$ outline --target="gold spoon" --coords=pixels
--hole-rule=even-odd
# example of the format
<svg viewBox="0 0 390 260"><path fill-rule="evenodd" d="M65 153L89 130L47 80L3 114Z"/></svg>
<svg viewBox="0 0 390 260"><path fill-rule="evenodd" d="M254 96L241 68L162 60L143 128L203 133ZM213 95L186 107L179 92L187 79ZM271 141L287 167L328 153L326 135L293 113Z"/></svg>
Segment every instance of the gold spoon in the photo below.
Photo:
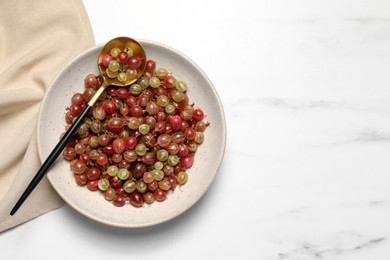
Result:
<svg viewBox="0 0 390 260"><path fill-rule="evenodd" d="M129 85L137 81L142 75L144 71L146 63L146 54L144 49L141 44L132 38L124 37L119 37L111 40L104 45L98 57L98 65L100 73L103 79L103 83L90 100L87 105L71 126L66 132L45 161L11 211L9 215L14 215L19 208L41 180L61 153L84 120L100 96L108 86L121 86L121 87ZM106 69L102 64L102 60L105 55L110 53L113 48L118 48L122 51L129 47L133 52L133 56L139 56L141 59L141 65L136 69L136 73L129 77L123 82L118 80L117 77L111 79L107 74Z"/></svg>

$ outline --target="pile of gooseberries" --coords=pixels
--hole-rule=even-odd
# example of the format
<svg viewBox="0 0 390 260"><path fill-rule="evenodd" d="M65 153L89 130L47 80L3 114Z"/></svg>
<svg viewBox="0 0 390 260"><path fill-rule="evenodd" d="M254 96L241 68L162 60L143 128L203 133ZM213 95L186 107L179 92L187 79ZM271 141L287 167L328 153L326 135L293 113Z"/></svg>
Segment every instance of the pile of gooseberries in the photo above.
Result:
<svg viewBox="0 0 390 260"><path fill-rule="evenodd" d="M130 79L130 80L134 79L137 75L137 69L139 69L142 63L142 59L138 56L134 54L132 48L125 48L123 51L116 47L111 49L109 53L107 53L102 57L100 65L105 69L106 75L110 78L117 78L117 80L123 83Z"/></svg>
<svg viewBox="0 0 390 260"><path fill-rule="evenodd" d="M195 153L204 140L204 132L209 123L204 121L205 116L203 110L190 103L187 93L188 84L184 81L178 80L165 68L156 68L155 60L147 60L144 73L137 82L127 87L114 87L110 86L103 92L90 113L66 147L63 152L63 157L70 162L70 168L74 174L77 185L85 186L92 191L101 191L105 199L118 207L123 206L127 203L136 207L164 201L169 193L174 191L177 186L184 185L188 180L187 170L193 166ZM87 104L102 83L102 77L90 73L84 79L85 88L83 92L75 93L71 98L71 105L66 108L65 120L68 128ZM127 67L125 72L120 67L117 71L117 78L120 74L134 69ZM104 65L110 70L111 65L112 60ZM117 58L123 53L118 51Z"/></svg>

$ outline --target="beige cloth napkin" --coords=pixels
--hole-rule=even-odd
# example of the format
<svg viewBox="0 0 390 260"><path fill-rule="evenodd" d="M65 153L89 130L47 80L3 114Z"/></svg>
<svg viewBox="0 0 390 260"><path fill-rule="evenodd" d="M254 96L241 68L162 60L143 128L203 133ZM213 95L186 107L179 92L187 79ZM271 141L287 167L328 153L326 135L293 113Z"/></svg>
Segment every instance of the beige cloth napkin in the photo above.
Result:
<svg viewBox="0 0 390 260"><path fill-rule="evenodd" d="M0 164L0 232L27 221L53 209L60 207L63 203L45 177L14 216L10 216L10 211L40 166L40 162L37 151L36 128L39 109L41 101L56 75L75 57L85 50L95 45L92 31L89 20L81 0L5 0L0 2L0 151L1 155Z"/></svg>

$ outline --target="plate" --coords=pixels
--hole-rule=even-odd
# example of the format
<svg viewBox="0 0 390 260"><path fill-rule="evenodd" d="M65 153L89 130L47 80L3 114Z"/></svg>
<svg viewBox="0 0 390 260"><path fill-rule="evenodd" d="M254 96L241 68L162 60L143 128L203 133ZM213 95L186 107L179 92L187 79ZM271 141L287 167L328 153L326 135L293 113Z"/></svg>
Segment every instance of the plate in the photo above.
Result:
<svg viewBox="0 0 390 260"><path fill-rule="evenodd" d="M195 155L195 163L188 171L189 178L186 184L168 193L168 198L162 202L156 202L150 205L145 204L142 208L136 208L127 203L122 207L117 207L104 199L101 191L91 192L85 187L78 186L75 182L74 176L70 169L69 163L60 156L50 170L47 176L51 184L64 201L77 211L91 219L109 225L127 228L134 228L150 226L165 222L178 216L193 206L207 191L215 178L221 164L225 150L226 138L226 126L223 108L216 90L206 75L196 64L183 54L168 46L152 41L140 40L146 51L148 59L156 60L157 67L166 67L176 78L187 81L189 85L188 94L190 101L194 102L196 107L202 108L207 116L205 120L211 123L205 132L205 141L199 147ZM43 101L38 118L38 149L41 162L45 160L59 140L60 135L64 132L65 118L65 108L69 105L71 97L74 93L84 91L84 77L90 73L99 74L96 62L99 53L103 45L99 45L83 53L74 60L59 74L50 87Z"/></svg>

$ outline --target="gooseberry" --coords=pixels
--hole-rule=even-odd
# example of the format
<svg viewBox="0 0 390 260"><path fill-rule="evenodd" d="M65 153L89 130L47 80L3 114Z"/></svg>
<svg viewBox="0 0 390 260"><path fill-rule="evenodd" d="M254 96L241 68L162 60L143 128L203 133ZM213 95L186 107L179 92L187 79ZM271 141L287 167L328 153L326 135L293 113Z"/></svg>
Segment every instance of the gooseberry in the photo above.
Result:
<svg viewBox="0 0 390 260"><path fill-rule="evenodd" d="M144 203L151 204L155 201L162 202L179 185L183 185L188 182L189 170L193 165L197 148L205 141L205 130L209 124L204 121L205 115L201 108L195 108L190 102L188 94L188 84L184 81L178 80L164 67L156 68L156 61L147 59L144 73L136 82L127 87L121 87L109 86L101 95L93 108L63 151L63 157L70 162L70 169L74 173L76 185L85 186L92 191L101 191L105 199L118 207L124 206L127 202L134 207L142 207ZM137 76L139 68L144 61L129 48L122 49L114 48L103 56L99 65L103 67L109 77L116 78L123 83ZM85 90L72 95L65 113L67 128L82 111L103 81L101 76L89 74L84 77Z"/></svg>

